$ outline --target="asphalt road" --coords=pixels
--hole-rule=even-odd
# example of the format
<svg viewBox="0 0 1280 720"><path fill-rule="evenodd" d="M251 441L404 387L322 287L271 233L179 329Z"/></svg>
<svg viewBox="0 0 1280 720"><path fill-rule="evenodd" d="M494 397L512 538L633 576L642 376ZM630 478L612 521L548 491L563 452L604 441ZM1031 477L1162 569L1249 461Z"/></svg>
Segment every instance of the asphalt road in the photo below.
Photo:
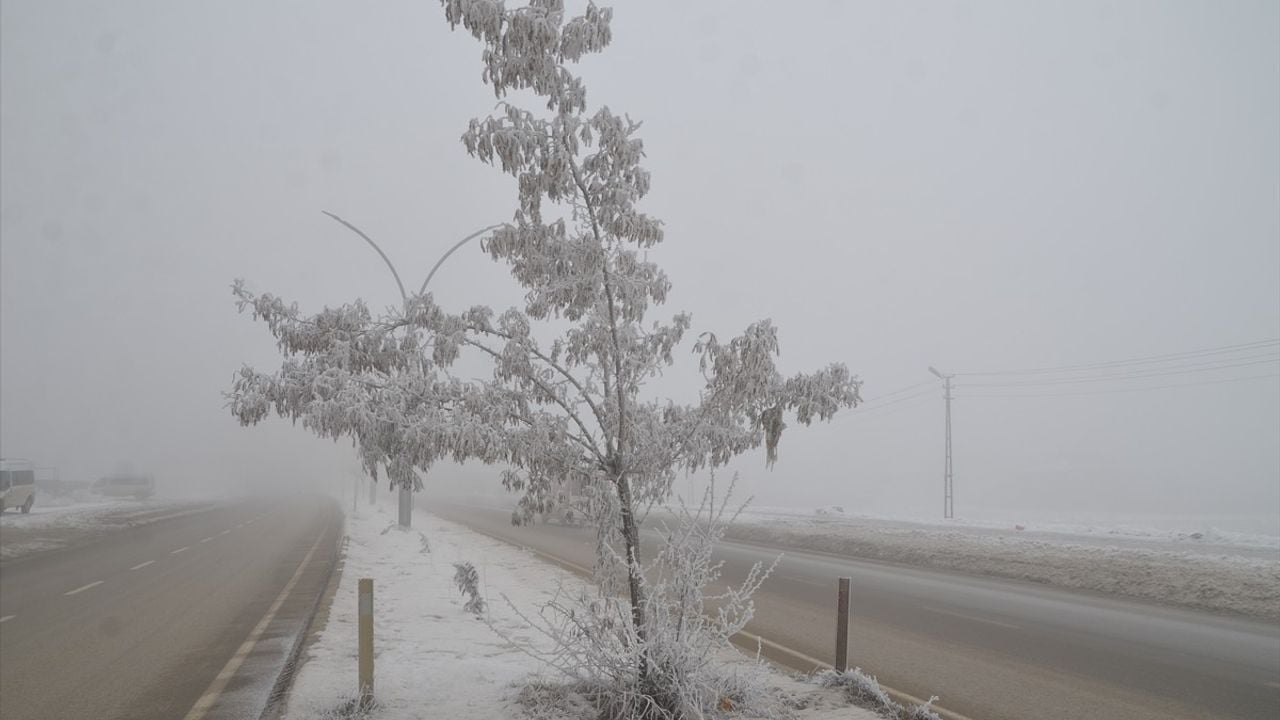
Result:
<svg viewBox="0 0 1280 720"><path fill-rule="evenodd" d="M877 676L887 686L918 697L940 696L939 705L959 717L990 720L1131 720L1280 718L1280 627L1026 583L890 565L824 554L787 550L772 576L756 596L756 617L746 630L765 640L764 653L798 670L812 670L815 660L830 662L834 652L836 578L851 576L850 662ZM431 501L431 512L576 565L590 568L594 545L593 530L553 525L513 528L508 510ZM770 562L782 551L727 541L719 550L726 582L739 581L754 562ZM647 554L653 555L654 536L646 533Z"/></svg>
<svg viewBox="0 0 1280 720"><path fill-rule="evenodd" d="M0 719L93 719L257 718L334 559L342 527L336 502L317 496L301 495L242 502L98 536L92 543L28 556L0 564Z"/></svg>

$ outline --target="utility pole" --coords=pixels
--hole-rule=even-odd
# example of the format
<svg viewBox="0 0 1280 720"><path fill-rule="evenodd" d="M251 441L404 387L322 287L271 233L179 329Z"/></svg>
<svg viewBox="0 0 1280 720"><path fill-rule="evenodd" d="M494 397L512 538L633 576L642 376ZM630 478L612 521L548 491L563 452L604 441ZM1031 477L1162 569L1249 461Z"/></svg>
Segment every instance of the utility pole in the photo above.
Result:
<svg viewBox="0 0 1280 720"><path fill-rule="evenodd" d="M944 381L945 395L945 454L944 477L944 518L949 519L954 518L954 492L953 485L951 413L952 387L951 382L955 374L945 375L930 365L929 371Z"/></svg>

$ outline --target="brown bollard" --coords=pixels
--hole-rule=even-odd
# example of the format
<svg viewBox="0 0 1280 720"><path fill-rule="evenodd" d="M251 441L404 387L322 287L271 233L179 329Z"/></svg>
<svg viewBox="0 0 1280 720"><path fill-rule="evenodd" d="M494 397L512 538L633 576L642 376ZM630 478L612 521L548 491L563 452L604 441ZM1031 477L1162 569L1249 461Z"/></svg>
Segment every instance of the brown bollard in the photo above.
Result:
<svg viewBox="0 0 1280 720"><path fill-rule="evenodd" d="M850 577L840 577L838 583L837 618L835 662L834 667L837 672L845 672L847 668L848 628L848 620L850 597Z"/></svg>
<svg viewBox="0 0 1280 720"><path fill-rule="evenodd" d="M361 578L358 582L358 666L360 701L361 706L367 707L373 701L374 683L373 637L373 580L369 578Z"/></svg>

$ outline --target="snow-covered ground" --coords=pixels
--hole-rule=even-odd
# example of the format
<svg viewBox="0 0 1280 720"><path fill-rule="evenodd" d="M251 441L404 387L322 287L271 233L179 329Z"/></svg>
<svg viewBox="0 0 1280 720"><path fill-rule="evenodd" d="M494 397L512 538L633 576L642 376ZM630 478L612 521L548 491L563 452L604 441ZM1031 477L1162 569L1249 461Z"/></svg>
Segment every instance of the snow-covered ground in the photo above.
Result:
<svg viewBox="0 0 1280 720"><path fill-rule="evenodd" d="M1090 524L1013 526L969 521L912 521L854 515L836 507L810 509L756 508L743 513L728 532L728 538L784 547L808 549L861 558L1032 581L1083 590L1118 594L1198 609L1280 619L1280 539L1258 535L1194 533L1108 528Z"/></svg>
<svg viewBox="0 0 1280 720"><path fill-rule="evenodd" d="M519 618L503 597L527 614L534 614L560 587L577 588L585 581L530 553L419 511L409 532L398 531L392 510L363 506L347 520L348 539L338 587L324 625L306 650L285 709L285 719L298 720L360 716L344 711L357 691L357 581L365 577L374 578L376 708L366 716L378 720L405 720L420 718L482 719L525 716L524 707L515 700L521 688L540 680L554 683L557 679L502 636L539 647L541 638ZM771 683L805 707L789 711L799 720L872 720L880 715L849 705L839 689L822 688L778 672L770 672ZM487 602L486 622L463 610L464 600L453 583L454 562L472 562L479 572L481 589ZM589 713L539 714L545 720L592 717ZM746 657L728 650L724 661L749 663Z"/></svg>
<svg viewBox="0 0 1280 720"><path fill-rule="evenodd" d="M78 498L54 498L40 497L28 515L12 509L0 515L0 558L7 560L30 554L63 546L97 532L136 526L201 511L209 507L209 503L165 500L108 499L83 496Z"/></svg>
<svg viewBox="0 0 1280 720"><path fill-rule="evenodd" d="M744 519L756 518L775 520L782 518L843 520L871 526L898 527L920 527L986 535L1013 534L1074 542L1149 547L1155 544L1169 548L1216 551L1260 550L1280 551L1280 534L1262 531L1280 524L1280 510L1249 516L1139 516L1093 517L1065 515L1059 516L1030 516L1013 512L991 513L979 518L964 517L945 519L928 516L909 516L895 517L860 513L849 507L831 506L811 508L763 507L752 506L743 514ZM1252 532L1228 528L1251 528Z"/></svg>

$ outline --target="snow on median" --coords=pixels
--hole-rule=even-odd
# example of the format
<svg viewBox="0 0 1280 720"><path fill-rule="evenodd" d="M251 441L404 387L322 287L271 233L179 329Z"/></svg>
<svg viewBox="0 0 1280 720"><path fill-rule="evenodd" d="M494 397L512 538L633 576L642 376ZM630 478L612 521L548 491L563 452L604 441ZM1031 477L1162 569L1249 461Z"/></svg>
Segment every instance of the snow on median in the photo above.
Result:
<svg viewBox="0 0 1280 720"><path fill-rule="evenodd" d="M551 687L562 680L498 633L538 649L547 641L521 620L503 596L527 615L535 615L560 589L583 588L584 580L525 551L421 512L415 514L413 530L396 530L394 514L382 507L362 509L347 518L348 539L339 584L325 625L306 650L283 715L287 720L357 717L386 720L435 717L462 720L531 716L516 699L522 689ZM364 577L374 578L375 709L365 715L349 713L357 682L357 581ZM794 700L792 716L802 720L850 719L870 720L881 715L849 705L839 690L817 687L779 672L770 674L770 683ZM466 599L454 585L455 562L475 565L489 625L464 609ZM540 718L594 718L591 708L569 701L560 713L536 715ZM750 664L750 660L729 650L724 661Z"/></svg>

